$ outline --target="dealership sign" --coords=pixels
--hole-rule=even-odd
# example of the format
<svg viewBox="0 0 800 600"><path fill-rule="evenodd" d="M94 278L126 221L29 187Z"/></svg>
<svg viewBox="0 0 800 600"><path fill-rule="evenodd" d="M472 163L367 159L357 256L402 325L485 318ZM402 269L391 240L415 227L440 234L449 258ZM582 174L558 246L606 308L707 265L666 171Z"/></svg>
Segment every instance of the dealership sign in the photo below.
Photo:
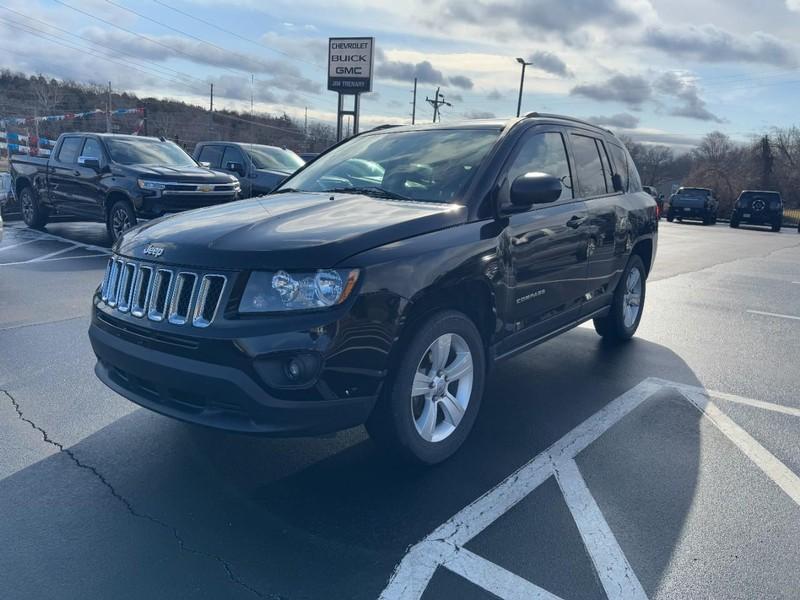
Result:
<svg viewBox="0 0 800 600"><path fill-rule="evenodd" d="M370 37L360 38L329 38L328 80L328 90L335 91L341 94L357 94L371 91L372 87L373 56L374 50L374 38Z"/></svg>

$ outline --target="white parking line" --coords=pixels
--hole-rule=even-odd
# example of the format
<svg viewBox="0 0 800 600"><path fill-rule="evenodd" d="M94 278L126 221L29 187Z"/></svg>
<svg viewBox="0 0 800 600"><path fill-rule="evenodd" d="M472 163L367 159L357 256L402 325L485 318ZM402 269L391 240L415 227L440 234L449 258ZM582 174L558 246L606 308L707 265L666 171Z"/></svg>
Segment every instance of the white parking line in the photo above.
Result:
<svg viewBox="0 0 800 600"><path fill-rule="evenodd" d="M41 241L38 239L29 239L29 240L6 246L0 247L0 251L7 250L38 241Z"/></svg>
<svg viewBox="0 0 800 600"><path fill-rule="evenodd" d="M588 553L609 600L646 599L646 595L630 564L624 555L574 461L575 457L608 430L659 390L671 387L696 408L800 507L800 478L727 416L711 400L716 397L794 416L800 416L796 409L727 394L707 391L703 388L650 377L614 400L492 489L463 509L421 541L410 548L395 570L379 600L418 600L425 591L437 568L441 566L466 578L475 584L503 599L532 598L553 598L552 594L527 581L528 587L519 582L520 578L488 560L465 550L464 545L512 508L551 476L555 476Z"/></svg>
<svg viewBox="0 0 800 600"><path fill-rule="evenodd" d="M557 464L555 468L555 476L568 507L575 521L585 546L608 598L615 598L629 600L648 600L645 592L611 530L585 482L575 461L571 459Z"/></svg>
<svg viewBox="0 0 800 600"><path fill-rule="evenodd" d="M767 312L755 310L747 310L748 313L753 314L767 316L792 320L800 320L800 316L796 316Z"/></svg>

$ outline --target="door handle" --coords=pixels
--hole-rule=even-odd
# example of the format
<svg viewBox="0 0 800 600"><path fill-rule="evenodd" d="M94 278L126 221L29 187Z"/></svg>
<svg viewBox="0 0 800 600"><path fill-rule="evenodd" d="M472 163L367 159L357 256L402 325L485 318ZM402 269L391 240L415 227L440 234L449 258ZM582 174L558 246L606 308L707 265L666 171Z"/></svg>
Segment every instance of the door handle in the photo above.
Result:
<svg viewBox="0 0 800 600"><path fill-rule="evenodd" d="M78 176L82 175L80 174L82 173L78 170L74 170L73 173L73 175Z"/></svg>
<svg viewBox="0 0 800 600"><path fill-rule="evenodd" d="M566 225L571 228L576 229L582 225L586 220L585 216L580 217L578 216L573 216L567 221Z"/></svg>

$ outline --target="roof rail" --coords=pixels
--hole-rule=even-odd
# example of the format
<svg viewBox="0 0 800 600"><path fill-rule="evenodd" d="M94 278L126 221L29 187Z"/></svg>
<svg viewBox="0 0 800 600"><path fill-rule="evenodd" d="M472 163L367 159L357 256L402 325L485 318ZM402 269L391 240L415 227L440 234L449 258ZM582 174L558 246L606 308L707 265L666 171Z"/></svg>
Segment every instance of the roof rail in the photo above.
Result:
<svg viewBox="0 0 800 600"><path fill-rule="evenodd" d="M387 129L392 128L398 127L401 125L395 124L382 124L384 125L379 125L369 130L370 131L374 131Z"/></svg>
<svg viewBox="0 0 800 600"><path fill-rule="evenodd" d="M551 113L530 112L523 115L527 118L552 118L574 122L591 126L613 134L614 133L610 130L585 120L563 115Z"/></svg>

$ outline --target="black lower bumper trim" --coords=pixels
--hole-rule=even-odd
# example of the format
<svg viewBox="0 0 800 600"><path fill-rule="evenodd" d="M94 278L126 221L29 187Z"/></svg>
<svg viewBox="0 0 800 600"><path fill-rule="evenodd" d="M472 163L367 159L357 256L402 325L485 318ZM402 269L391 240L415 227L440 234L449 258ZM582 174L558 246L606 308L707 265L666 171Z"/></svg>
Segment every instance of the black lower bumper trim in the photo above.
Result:
<svg viewBox="0 0 800 600"><path fill-rule="evenodd" d="M375 398L367 397L327 401L288 401L272 397L245 373L234 368L159 352L122 339L92 325L89 332L90 340L98 361L95 367L96 374L109 388L139 405L164 415L204 426L245 433L279 436L318 435L349 428L365 422L375 402Z"/></svg>

